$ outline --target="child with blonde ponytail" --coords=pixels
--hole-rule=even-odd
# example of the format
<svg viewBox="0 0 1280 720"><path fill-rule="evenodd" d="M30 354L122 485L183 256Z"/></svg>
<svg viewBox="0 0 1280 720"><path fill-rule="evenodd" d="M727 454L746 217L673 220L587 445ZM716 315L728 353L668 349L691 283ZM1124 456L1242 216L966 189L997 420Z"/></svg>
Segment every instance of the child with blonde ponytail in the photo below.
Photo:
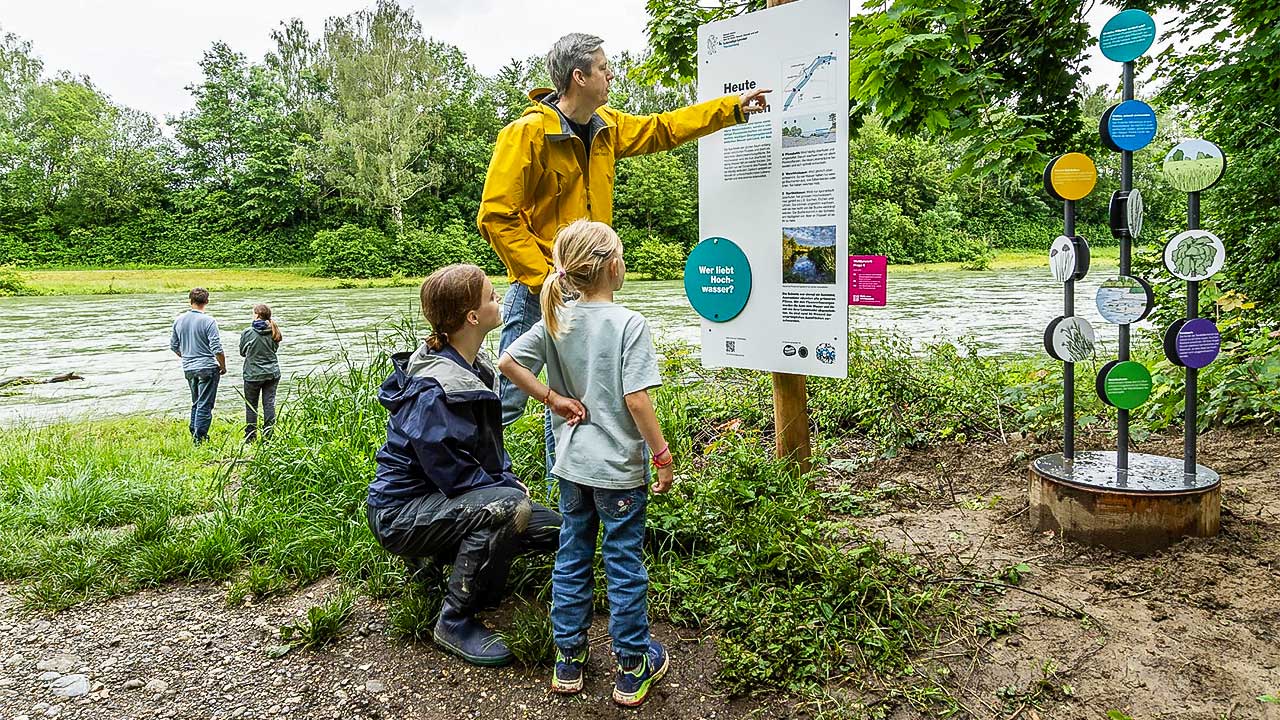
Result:
<svg viewBox="0 0 1280 720"><path fill-rule="evenodd" d="M665 674L670 660L663 645L650 637L647 610L648 575L642 558L650 463L657 469L653 492L664 493L672 486L674 460L663 436L648 390L661 384L656 353L647 323L642 315L614 303L614 293L622 287L626 270L619 236L604 223L580 220L559 231L552 254L556 269L543 286L540 299L544 318L505 350L498 367L522 391L552 407L556 454L552 475L558 480L562 524L552 583L552 623L558 655L550 689L566 695L581 691L588 654L588 633L592 616L593 563L598 530L603 525L602 557L608 582L609 628L618 662L613 699L623 706L642 704L651 686ZM547 385L536 377L546 367Z"/></svg>

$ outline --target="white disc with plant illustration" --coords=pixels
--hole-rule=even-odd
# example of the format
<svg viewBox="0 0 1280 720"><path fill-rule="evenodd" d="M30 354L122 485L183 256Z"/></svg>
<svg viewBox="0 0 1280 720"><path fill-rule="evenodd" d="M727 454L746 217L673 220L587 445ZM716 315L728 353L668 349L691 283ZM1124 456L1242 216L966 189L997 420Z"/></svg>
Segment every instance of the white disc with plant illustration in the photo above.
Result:
<svg viewBox="0 0 1280 720"><path fill-rule="evenodd" d="M1201 139L1189 139L1178 144L1164 158L1162 169L1166 179L1175 189L1185 192L1199 192L1210 188L1220 180L1225 171L1226 159L1221 149L1214 143Z"/></svg>
<svg viewBox="0 0 1280 720"><path fill-rule="evenodd" d="M1083 237L1060 235L1052 243L1049 252L1049 256L1052 275L1059 282L1065 283L1070 281L1081 280L1086 276L1090 266L1090 250L1087 242Z"/></svg>
<svg viewBox="0 0 1280 720"><path fill-rule="evenodd" d="M1177 235L1169 241L1164 250L1164 264L1171 274L1185 281L1200 281L1208 279L1221 270L1225 260L1225 249L1221 240L1211 232L1204 230L1187 230Z"/></svg>
<svg viewBox="0 0 1280 720"><path fill-rule="evenodd" d="M1090 323L1083 318L1075 316L1064 316L1056 319L1049 324L1045 331L1044 344L1049 355L1059 361L1075 363L1090 359L1095 354L1095 333Z"/></svg>

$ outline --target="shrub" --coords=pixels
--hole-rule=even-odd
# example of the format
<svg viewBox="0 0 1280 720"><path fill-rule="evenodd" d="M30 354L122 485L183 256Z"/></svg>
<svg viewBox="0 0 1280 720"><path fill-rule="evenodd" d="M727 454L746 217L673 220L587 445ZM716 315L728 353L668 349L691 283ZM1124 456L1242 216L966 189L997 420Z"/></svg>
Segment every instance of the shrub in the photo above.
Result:
<svg viewBox="0 0 1280 720"><path fill-rule="evenodd" d="M633 253L633 269L637 272L648 275L652 280L673 280L682 278L687 253L681 246L673 243L666 243L650 238L642 243Z"/></svg>
<svg viewBox="0 0 1280 720"><path fill-rule="evenodd" d="M363 278L385 276L390 273L390 243L387 237L377 229L347 224L336 230L328 230L317 232L312 242L312 252L322 274L331 276Z"/></svg>
<svg viewBox="0 0 1280 720"><path fill-rule="evenodd" d="M397 240L397 249L394 268L409 275L427 275L439 268L453 263L466 263L479 264L472 246L479 235L469 231L460 223L446 224L442 229L413 229L402 232Z"/></svg>
<svg viewBox="0 0 1280 720"><path fill-rule="evenodd" d="M26 244L16 235L0 231L0 265L21 265L30 260L30 251Z"/></svg>
<svg viewBox="0 0 1280 720"><path fill-rule="evenodd" d="M32 295L35 294L33 289L24 281L13 266L8 266L0 265L0 297L7 296Z"/></svg>

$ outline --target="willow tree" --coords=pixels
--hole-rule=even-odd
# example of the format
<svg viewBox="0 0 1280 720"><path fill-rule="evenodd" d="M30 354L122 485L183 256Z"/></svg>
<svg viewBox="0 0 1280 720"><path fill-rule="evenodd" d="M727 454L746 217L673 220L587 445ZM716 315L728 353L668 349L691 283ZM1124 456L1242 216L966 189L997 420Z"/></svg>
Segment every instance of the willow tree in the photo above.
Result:
<svg viewBox="0 0 1280 720"><path fill-rule="evenodd" d="M445 177L441 165L430 161L429 145L438 139L445 125L439 103L447 87L444 68L411 12L388 0L381 0L374 8L327 21L321 60L333 101L322 123L322 142L327 179L342 193L368 207L386 211L396 232L403 228L405 203L423 190L440 185Z"/></svg>

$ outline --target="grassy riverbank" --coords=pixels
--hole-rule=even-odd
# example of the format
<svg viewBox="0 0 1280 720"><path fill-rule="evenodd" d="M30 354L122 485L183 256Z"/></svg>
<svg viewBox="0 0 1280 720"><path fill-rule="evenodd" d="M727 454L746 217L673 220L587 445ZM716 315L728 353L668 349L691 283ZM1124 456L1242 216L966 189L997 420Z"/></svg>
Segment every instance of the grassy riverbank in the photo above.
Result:
<svg viewBox="0 0 1280 720"><path fill-rule="evenodd" d="M415 286L421 278L404 276L369 279L346 279L320 276L312 265L274 268L111 268L61 268L8 270L8 275L20 282L20 287L11 289L9 294L55 295L89 295L151 293L182 293L198 285L214 292ZM1047 266L1047 259L1042 252L999 252L991 258L988 270L1012 270ZM961 262L891 266L890 273L953 271L965 270ZM1118 262L1118 247L1094 248L1093 261L1098 266L1115 266ZM0 282L0 296L6 293Z"/></svg>
<svg viewBox="0 0 1280 720"><path fill-rule="evenodd" d="M314 267L308 266L272 268L114 268L110 269L92 268L23 269L10 272L25 285L29 294L42 295L84 295L166 293L184 293L192 287L204 287L212 292L226 292L256 290L326 289L364 287L386 287L416 285L420 279L400 276L374 279L347 279L318 276Z"/></svg>
<svg viewBox="0 0 1280 720"><path fill-rule="evenodd" d="M985 357L947 344L915 347L903 337L854 338L848 380L809 379L811 416L815 426L816 472L799 479L771 456L770 380L763 372L703 369L688 348L664 349L666 385L655 395L661 421L680 463L675 491L651 499L646 547L652 616L715 640L720 684L732 693L782 691L849 709L906 705L925 716L956 713L962 706L954 671L944 672L928 656L952 657L957 643L978 659L986 641L1015 631L1020 618L992 606L1028 572L1015 555L956 567L871 531L867 521L933 487L958 507L1017 512L989 490L957 497L951 476L986 459L999 446L1020 487L1026 454L1051 449L1057 433L1060 383L1055 364L1033 358ZM0 577L29 609L56 610L113 598L175 581L206 582L231 605L284 595L329 578L338 588L291 625L284 643L319 647L343 636L356 596L382 605L390 633L410 640L427 638L441 597L435 582L409 582L402 565L379 548L366 528L362 507L387 418L375 394L389 367L383 354L370 364L298 381L270 443L243 446L235 417L218 418L208 445L190 447L183 418L139 417L0 430ZM538 667L548 661L547 614L550 557L520 562L512 577L519 610L503 624L523 660ZM552 503L543 481L541 414L531 411L506 433L515 469L542 502ZM1107 414L1090 391L1092 373L1080 372L1077 393L1082 437L1106 433ZM1134 414L1136 442L1142 443L1177 402L1163 397ZM882 465L935 450L906 482ZM1268 396L1268 388L1251 384L1221 401ZM1268 405L1264 422L1276 420L1278 409ZM1134 353L1152 362L1145 345ZM1222 381L1206 375L1206 388Z"/></svg>

